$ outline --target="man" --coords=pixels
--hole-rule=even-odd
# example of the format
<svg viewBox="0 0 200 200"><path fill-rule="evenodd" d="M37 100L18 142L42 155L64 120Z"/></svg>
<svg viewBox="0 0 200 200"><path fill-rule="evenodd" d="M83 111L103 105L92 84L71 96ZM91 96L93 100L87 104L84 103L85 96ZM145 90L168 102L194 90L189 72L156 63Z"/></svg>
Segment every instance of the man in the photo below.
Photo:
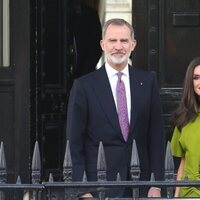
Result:
<svg viewBox="0 0 200 200"><path fill-rule="evenodd" d="M84 169L86 172L88 181L94 181L97 177L97 155L99 142L103 141L107 167L107 180L116 180L116 176L119 171L122 180L130 180L129 169L130 165L131 153L133 139L135 139L137 145L141 170L141 180L149 180L153 171L156 180L162 180L164 172L164 142L162 128L162 121L160 99L157 84L155 77L152 73L142 71L133 67L128 64L129 57L136 45L132 26L122 19L111 19L105 23L103 31L103 38L100 43L105 54L106 62L101 68L87 75L75 80L69 99L68 110L67 135L70 142L73 168L73 180L78 181L82 180ZM127 197L131 192L123 188L108 190L107 196L114 197ZM124 82L126 94L126 105L121 109L120 105L122 104L118 94L119 89L118 84ZM160 188L151 187L148 191L148 197L160 197ZM123 122L127 121L128 125L123 125L121 121L121 111L126 109L127 115L123 114ZM118 80L118 72L122 72L121 80ZM86 198L92 194L85 194ZM124 92L120 91L121 95Z"/></svg>

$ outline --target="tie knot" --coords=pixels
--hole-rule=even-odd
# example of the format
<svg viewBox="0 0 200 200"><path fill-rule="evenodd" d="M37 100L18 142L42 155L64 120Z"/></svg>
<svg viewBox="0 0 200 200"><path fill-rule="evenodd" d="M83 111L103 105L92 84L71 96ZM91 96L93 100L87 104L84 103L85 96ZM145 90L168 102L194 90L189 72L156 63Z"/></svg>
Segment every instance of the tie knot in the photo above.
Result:
<svg viewBox="0 0 200 200"><path fill-rule="evenodd" d="M121 80L121 78L123 74L122 72L118 72L117 75L119 80Z"/></svg>

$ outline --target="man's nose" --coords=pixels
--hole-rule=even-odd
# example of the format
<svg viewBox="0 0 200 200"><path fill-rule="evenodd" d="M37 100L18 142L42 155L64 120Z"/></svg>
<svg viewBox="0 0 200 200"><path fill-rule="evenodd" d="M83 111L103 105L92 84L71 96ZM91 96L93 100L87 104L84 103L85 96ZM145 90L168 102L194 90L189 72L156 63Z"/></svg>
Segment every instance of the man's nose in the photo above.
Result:
<svg viewBox="0 0 200 200"><path fill-rule="evenodd" d="M122 43L119 41L117 41L115 47L115 48L119 50L122 49Z"/></svg>

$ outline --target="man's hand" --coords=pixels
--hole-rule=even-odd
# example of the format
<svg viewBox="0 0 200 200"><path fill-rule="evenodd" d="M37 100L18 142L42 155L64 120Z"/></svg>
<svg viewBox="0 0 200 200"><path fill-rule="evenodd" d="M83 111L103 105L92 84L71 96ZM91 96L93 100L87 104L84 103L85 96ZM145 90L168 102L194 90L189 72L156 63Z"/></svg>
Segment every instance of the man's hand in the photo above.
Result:
<svg viewBox="0 0 200 200"><path fill-rule="evenodd" d="M92 199L93 197L91 193L86 193L79 198L83 200L86 199Z"/></svg>
<svg viewBox="0 0 200 200"><path fill-rule="evenodd" d="M148 197L161 197L161 189L156 187L151 187L148 192Z"/></svg>

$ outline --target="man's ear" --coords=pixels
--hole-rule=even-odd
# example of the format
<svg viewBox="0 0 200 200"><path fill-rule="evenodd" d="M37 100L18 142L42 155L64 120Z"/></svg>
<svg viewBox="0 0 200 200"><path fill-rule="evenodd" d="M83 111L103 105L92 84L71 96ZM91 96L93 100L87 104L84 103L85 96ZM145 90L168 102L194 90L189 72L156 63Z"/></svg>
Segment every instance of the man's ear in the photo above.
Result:
<svg viewBox="0 0 200 200"><path fill-rule="evenodd" d="M132 42L132 52L134 50L137 44L137 42L138 41L134 40Z"/></svg>
<svg viewBox="0 0 200 200"><path fill-rule="evenodd" d="M104 49L104 41L102 40L100 40L100 45L102 49L103 51Z"/></svg>

